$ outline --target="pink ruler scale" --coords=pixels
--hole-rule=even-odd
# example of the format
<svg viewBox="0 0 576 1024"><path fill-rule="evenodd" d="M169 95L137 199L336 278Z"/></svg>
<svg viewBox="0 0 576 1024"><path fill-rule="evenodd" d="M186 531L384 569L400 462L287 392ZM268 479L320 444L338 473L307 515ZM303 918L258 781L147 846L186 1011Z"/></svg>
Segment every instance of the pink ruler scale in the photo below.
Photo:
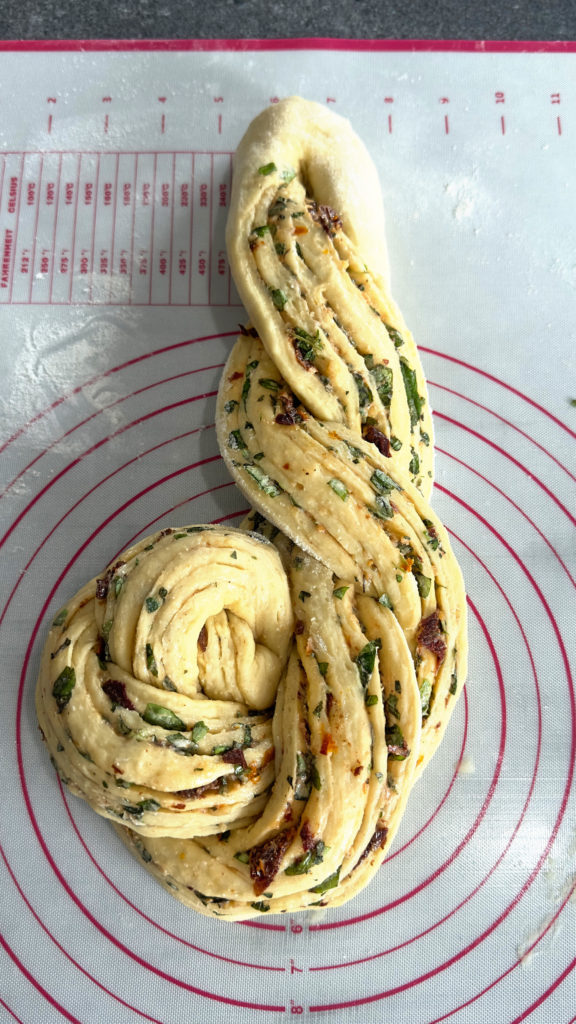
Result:
<svg viewBox="0 0 576 1024"><path fill-rule="evenodd" d="M5 381L0 458L4 589L0 633L6 676L19 682L2 690L11 746L0 768L7 809L0 832L5 898L0 915L1 1004L9 1019L90 1021L139 1018L170 1024L186 1015L211 1022L313 1018L411 1021L571 1021L574 1003L573 901L575 708L573 683L574 499L574 370L571 338L574 132L574 43L301 39L0 42L2 97L26 92L4 106L0 160L0 363ZM234 149L249 119L266 104L295 91L348 115L374 155L383 183L396 296L420 344L436 415L437 469L436 507L448 525L468 583L471 615L471 675L443 748L419 786L387 862L371 887L354 902L323 917L296 915L229 926L203 920L170 899L120 847L106 825L56 784L37 736L32 699L46 619L73 590L136 537L176 522L240 522L246 505L221 464L213 430L215 390L242 311L231 284L223 240Z"/></svg>

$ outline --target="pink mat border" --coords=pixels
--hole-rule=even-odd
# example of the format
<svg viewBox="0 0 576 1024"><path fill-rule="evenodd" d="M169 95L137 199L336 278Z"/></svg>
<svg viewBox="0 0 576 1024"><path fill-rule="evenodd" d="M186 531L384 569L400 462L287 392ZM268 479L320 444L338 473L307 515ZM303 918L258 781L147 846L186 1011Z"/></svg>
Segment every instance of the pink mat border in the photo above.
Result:
<svg viewBox="0 0 576 1024"><path fill-rule="evenodd" d="M555 41L427 39L374 39L320 38L297 38L261 39L116 39L68 40L64 39L48 40L10 40L0 41L0 52L98 52L146 52L165 51L184 52L207 51L236 51L327 50L373 52L459 52L482 53L576 53L576 41Z"/></svg>

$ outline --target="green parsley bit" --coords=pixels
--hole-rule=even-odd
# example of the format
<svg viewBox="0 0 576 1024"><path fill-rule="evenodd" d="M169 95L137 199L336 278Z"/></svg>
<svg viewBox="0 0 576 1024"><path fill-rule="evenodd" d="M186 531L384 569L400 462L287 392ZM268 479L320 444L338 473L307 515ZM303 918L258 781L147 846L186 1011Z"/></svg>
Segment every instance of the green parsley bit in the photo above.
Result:
<svg viewBox="0 0 576 1024"><path fill-rule="evenodd" d="M63 625L65 621L68 614L68 608L63 608L58 614L54 620L52 624L55 627Z"/></svg>
<svg viewBox="0 0 576 1024"><path fill-rule="evenodd" d="M193 727L191 733L192 742L196 743L200 742L207 733L209 729L203 721L198 721Z"/></svg>
<svg viewBox="0 0 576 1024"><path fill-rule="evenodd" d="M148 642L145 649L146 659L146 664L148 669L153 676L158 676L158 669L153 650L152 646Z"/></svg>
<svg viewBox="0 0 576 1024"><path fill-rule="evenodd" d="M410 366L405 358L401 356L400 364L410 416L411 427L412 431L419 421L421 416L424 403L424 399L419 394L417 388L417 378L416 373Z"/></svg>
<svg viewBox="0 0 576 1024"><path fill-rule="evenodd" d="M157 611L160 606L160 602L157 598L153 597L146 597L145 604L146 610L150 613Z"/></svg>
<svg viewBox="0 0 576 1024"><path fill-rule="evenodd" d="M296 172L293 168L287 167L280 172L280 176L284 184L289 184L296 176Z"/></svg>
<svg viewBox="0 0 576 1024"><path fill-rule="evenodd" d="M263 176L267 176L277 170L276 164L273 162L269 163L262 166L258 169L258 174Z"/></svg>
<svg viewBox="0 0 576 1024"><path fill-rule="evenodd" d="M370 706L375 706L378 702L378 696L375 694L367 694L365 698L365 705L369 707Z"/></svg>
<svg viewBox="0 0 576 1024"><path fill-rule="evenodd" d="M252 229L252 233L259 237L263 237L266 233L270 233L270 229L268 225L262 225Z"/></svg>
<svg viewBox="0 0 576 1024"><path fill-rule="evenodd" d="M271 289L270 292L272 300L276 308L280 311L284 310L285 307L288 301L288 297L282 289Z"/></svg>
<svg viewBox="0 0 576 1024"><path fill-rule="evenodd" d="M375 666L376 657L376 653L381 647L381 641L379 637L376 640L368 642L361 650L355 659L355 663L358 669L361 683L364 688L368 685Z"/></svg>
<svg viewBox="0 0 576 1024"><path fill-rule="evenodd" d="M234 858L240 862L248 865L250 859L248 851L239 851L234 854Z"/></svg>
<svg viewBox="0 0 576 1024"><path fill-rule="evenodd" d="M339 877L341 868L339 867L336 871L321 883L311 889L310 891L315 893L322 894L333 888L337 888L339 881Z"/></svg>
<svg viewBox="0 0 576 1024"><path fill-rule="evenodd" d="M336 478L333 478L327 481L328 484L338 497L339 497L344 501L346 501L349 495L348 490L345 485L342 481Z"/></svg>
<svg viewBox="0 0 576 1024"><path fill-rule="evenodd" d="M141 717L147 724L161 727L168 730L185 731L186 727L185 723L170 709L154 703L148 703Z"/></svg>
<svg viewBox="0 0 576 1024"><path fill-rule="evenodd" d="M76 682L75 669L70 666L66 666L59 675L53 684L52 695L55 698L59 713L65 708L69 701Z"/></svg>
<svg viewBox="0 0 576 1024"><path fill-rule="evenodd" d="M343 586L335 589L333 592L334 597L341 600L350 588L349 586Z"/></svg>
<svg viewBox="0 0 576 1024"><path fill-rule="evenodd" d="M270 497L276 497L282 493L282 489L280 485L257 466L253 465L245 465L245 470L256 482L261 489Z"/></svg>
<svg viewBox="0 0 576 1024"><path fill-rule="evenodd" d="M250 904L251 907L261 912L265 912L270 910L270 904L261 901L257 901Z"/></svg>
<svg viewBox="0 0 576 1024"><path fill-rule="evenodd" d="M458 682L456 673L452 673L451 677L451 681L449 689L449 693L452 695L456 695Z"/></svg>
<svg viewBox="0 0 576 1024"><path fill-rule="evenodd" d="M432 692L432 682L425 677L419 685L420 698L421 702L422 717L428 717L430 710L430 703Z"/></svg>
<svg viewBox="0 0 576 1024"><path fill-rule="evenodd" d="M421 598L426 599L430 592L432 580L419 572L414 572L413 574L417 584L419 594Z"/></svg>
<svg viewBox="0 0 576 1024"><path fill-rule="evenodd" d="M324 678L326 675L328 670L329 664L328 662L318 662L318 668L320 673Z"/></svg>
<svg viewBox="0 0 576 1024"><path fill-rule="evenodd" d="M260 378L258 382L260 386L270 391L275 392L280 390L281 386L279 382L273 379Z"/></svg>
<svg viewBox="0 0 576 1024"><path fill-rule="evenodd" d="M378 600L378 603L393 612L393 606L387 594L383 593Z"/></svg>

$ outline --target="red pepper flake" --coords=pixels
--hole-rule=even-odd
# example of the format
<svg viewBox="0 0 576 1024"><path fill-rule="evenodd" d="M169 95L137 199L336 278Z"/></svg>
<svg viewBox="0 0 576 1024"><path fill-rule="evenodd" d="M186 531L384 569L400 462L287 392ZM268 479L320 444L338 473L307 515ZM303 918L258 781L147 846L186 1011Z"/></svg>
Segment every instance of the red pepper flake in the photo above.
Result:
<svg viewBox="0 0 576 1024"><path fill-rule="evenodd" d="M358 764L353 770L352 768L352 774L357 777L363 770L363 765Z"/></svg>
<svg viewBox="0 0 576 1024"><path fill-rule="evenodd" d="M120 769L117 765L113 764L112 767L114 773L118 775L122 775L124 774L124 770Z"/></svg>
<svg viewBox="0 0 576 1024"><path fill-rule="evenodd" d="M437 611L435 611L420 623L417 636L417 641L419 646L426 648L436 655L440 664L446 656L447 646L443 632L440 618Z"/></svg>
<svg viewBox="0 0 576 1024"><path fill-rule="evenodd" d="M304 633L305 625L303 621L299 620L297 620L295 624L294 631L296 635L301 635Z"/></svg>
<svg viewBox="0 0 576 1024"><path fill-rule="evenodd" d="M292 393L280 393L279 398L283 406L284 411L275 417L275 422L280 425L294 425L302 421L302 417L296 407ZM298 357L298 350L295 349L297 357Z"/></svg>
<svg viewBox="0 0 576 1024"><path fill-rule="evenodd" d="M331 753L337 750L337 745L334 741L330 733L323 733L321 746L320 753L324 755Z"/></svg>
<svg viewBox="0 0 576 1024"><path fill-rule="evenodd" d="M380 849L385 845L388 833L388 828L385 826L376 829L365 849L358 860L357 865L372 853Z"/></svg>
<svg viewBox="0 0 576 1024"><path fill-rule="evenodd" d="M242 748L232 748L231 750L225 751L222 755L223 762L229 764L241 765L245 770L248 766Z"/></svg>
<svg viewBox="0 0 576 1024"><path fill-rule="evenodd" d="M206 625L203 625L198 636L198 646L200 647L201 651L205 652L207 648L208 642L208 635Z"/></svg>
<svg viewBox="0 0 576 1024"><path fill-rule="evenodd" d="M289 822L293 820L293 810L291 805L287 804L284 812L283 819L284 821Z"/></svg>
<svg viewBox="0 0 576 1024"><path fill-rule="evenodd" d="M276 876L282 859L295 834L295 828L290 828L283 831L258 846L252 848L249 855L250 873L255 894L258 896L265 892Z"/></svg>
<svg viewBox="0 0 576 1024"><path fill-rule="evenodd" d="M111 701L113 705L118 705L128 710L134 710L135 706L128 696L126 690L126 686L123 682L116 680L109 680L102 684L102 689Z"/></svg>
<svg viewBox="0 0 576 1024"><path fill-rule="evenodd" d="M328 691L326 695L326 714L329 718L335 699L331 691Z"/></svg>
<svg viewBox="0 0 576 1024"><path fill-rule="evenodd" d="M362 426L362 434L365 440L374 444L380 452L380 453L386 457L390 457L391 449L389 438L381 431L371 424Z"/></svg>
<svg viewBox="0 0 576 1024"><path fill-rule="evenodd" d="M174 809L185 809L186 806L185 803L172 803L170 806Z"/></svg>
<svg viewBox="0 0 576 1024"><path fill-rule="evenodd" d="M231 382L240 379L244 377L244 373L240 371L235 371L228 379L228 381Z"/></svg>

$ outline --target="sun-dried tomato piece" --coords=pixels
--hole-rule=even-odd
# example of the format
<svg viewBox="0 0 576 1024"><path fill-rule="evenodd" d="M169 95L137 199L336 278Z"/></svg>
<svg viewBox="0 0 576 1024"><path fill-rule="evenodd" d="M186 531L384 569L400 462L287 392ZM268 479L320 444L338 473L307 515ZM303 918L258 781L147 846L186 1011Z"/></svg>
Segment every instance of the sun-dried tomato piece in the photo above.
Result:
<svg viewBox="0 0 576 1024"><path fill-rule="evenodd" d="M233 748L222 753L222 759L225 763L230 764L239 765L245 769L248 767L242 748Z"/></svg>
<svg viewBox="0 0 576 1024"><path fill-rule="evenodd" d="M265 842L251 849L249 854L250 876L253 882L254 893L258 896L266 891L278 872L281 861L295 834L295 828L282 831Z"/></svg>
<svg viewBox="0 0 576 1024"><path fill-rule="evenodd" d="M386 457L390 457L391 448L389 438L381 431L372 424L365 424L362 428L362 433L365 440L374 444L381 453Z"/></svg>
<svg viewBox="0 0 576 1024"><path fill-rule="evenodd" d="M309 201L308 208L312 219L319 223L324 230L330 237L334 237L337 231L342 228L342 221L340 216L330 206L316 203L315 201Z"/></svg>
<svg viewBox="0 0 576 1024"><path fill-rule="evenodd" d="M385 826L376 829L359 859L358 864L371 854L382 848L386 843L388 832L388 828Z"/></svg>
<svg viewBox="0 0 576 1024"><path fill-rule="evenodd" d="M198 636L198 645L201 651L205 652L207 648L208 642L208 634L207 630L206 625L203 625Z"/></svg>
<svg viewBox="0 0 576 1024"><path fill-rule="evenodd" d="M102 688L111 701L113 705L117 705L129 710L134 710L135 706L128 696L126 690L126 684L117 680L109 680L102 684Z"/></svg>
<svg viewBox="0 0 576 1024"><path fill-rule="evenodd" d="M435 611L425 619L421 621L418 631L417 640L419 646L426 648L437 656L439 663L443 661L446 655L447 647L440 618L437 611Z"/></svg>
<svg viewBox="0 0 576 1024"><path fill-rule="evenodd" d="M315 845L315 837L308 821L304 821L300 830L300 837L304 851L307 852Z"/></svg>

